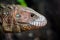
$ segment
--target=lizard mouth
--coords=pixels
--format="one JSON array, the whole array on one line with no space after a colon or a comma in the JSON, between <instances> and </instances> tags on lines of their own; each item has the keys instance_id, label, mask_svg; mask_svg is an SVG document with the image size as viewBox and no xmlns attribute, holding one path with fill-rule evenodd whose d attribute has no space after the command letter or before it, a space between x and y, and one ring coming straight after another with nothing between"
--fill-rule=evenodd
<instances>
[{"instance_id":1,"label":"lizard mouth","mask_svg":"<svg viewBox=\"0 0 60 40\"><path fill-rule=\"evenodd\" d=\"M22 22L18 22L19 24L20 30L23 31L35 30L40 29L40 27L38 27L35 25L33 25L29 23ZM14 30L15 32L15 29ZM16 30L16 32L17 32L17 31Z\"/></svg>"}]
</instances>

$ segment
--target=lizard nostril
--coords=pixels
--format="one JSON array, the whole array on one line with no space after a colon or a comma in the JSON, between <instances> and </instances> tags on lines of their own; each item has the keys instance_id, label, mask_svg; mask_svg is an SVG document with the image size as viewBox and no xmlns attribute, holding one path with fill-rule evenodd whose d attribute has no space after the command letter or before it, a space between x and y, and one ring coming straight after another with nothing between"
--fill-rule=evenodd
<instances>
[{"instance_id":1,"label":"lizard nostril","mask_svg":"<svg viewBox=\"0 0 60 40\"><path fill-rule=\"evenodd\" d=\"M32 17L35 15L32 13L31 16Z\"/></svg>"}]
</instances>

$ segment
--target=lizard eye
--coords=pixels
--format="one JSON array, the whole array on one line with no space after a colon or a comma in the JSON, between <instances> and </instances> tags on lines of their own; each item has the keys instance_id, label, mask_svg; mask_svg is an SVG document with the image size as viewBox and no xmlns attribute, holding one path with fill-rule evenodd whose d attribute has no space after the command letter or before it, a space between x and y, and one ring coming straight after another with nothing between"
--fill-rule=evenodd
<instances>
[{"instance_id":1,"label":"lizard eye","mask_svg":"<svg viewBox=\"0 0 60 40\"><path fill-rule=\"evenodd\" d=\"M20 14L16 14L16 18L20 18L22 16Z\"/></svg>"}]
</instances>

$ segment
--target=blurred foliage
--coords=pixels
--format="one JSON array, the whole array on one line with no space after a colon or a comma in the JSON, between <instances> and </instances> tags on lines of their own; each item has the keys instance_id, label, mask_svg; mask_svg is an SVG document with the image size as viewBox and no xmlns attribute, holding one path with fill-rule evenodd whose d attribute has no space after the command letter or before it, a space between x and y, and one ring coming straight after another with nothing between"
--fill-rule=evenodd
<instances>
[{"instance_id":1,"label":"blurred foliage","mask_svg":"<svg viewBox=\"0 0 60 40\"><path fill-rule=\"evenodd\" d=\"M21 4L23 6L27 6L26 2L24 1L26 0L18 0L16 1L20 3L18 4Z\"/></svg>"}]
</instances>

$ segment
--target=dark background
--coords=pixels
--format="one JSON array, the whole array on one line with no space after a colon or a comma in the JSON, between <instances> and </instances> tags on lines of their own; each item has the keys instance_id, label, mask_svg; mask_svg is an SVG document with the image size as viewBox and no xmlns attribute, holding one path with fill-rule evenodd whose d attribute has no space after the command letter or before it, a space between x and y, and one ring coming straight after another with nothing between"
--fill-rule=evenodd
<instances>
[{"instance_id":1,"label":"dark background","mask_svg":"<svg viewBox=\"0 0 60 40\"><path fill-rule=\"evenodd\" d=\"M18 33L14 33L12 38L15 40L18 40L16 39L21 40L35 40L33 39L38 40L59 40L60 38L59 39L60 35L59 37L60 32L59 34L60 30L60 0L25 0L28 6L29 7L33 8L35 10L41 14L42 14L47 18L48 22L48 24L43 28L39 30L28 31L19 33L17 34ZM15 0L9 0L11 1L7 0L0 0L0 3L4 3L8 4L6 3L11 4L20 4ZM5 33L2 33L2 36L0 33L1 37L0 38L1 40L5 38L3 34ZM29 35L29 33L32 33L32 36L31 37L27 35ZM21 35L20 36L20 34L21 34Z\"/></svg>"}]
</instances>

